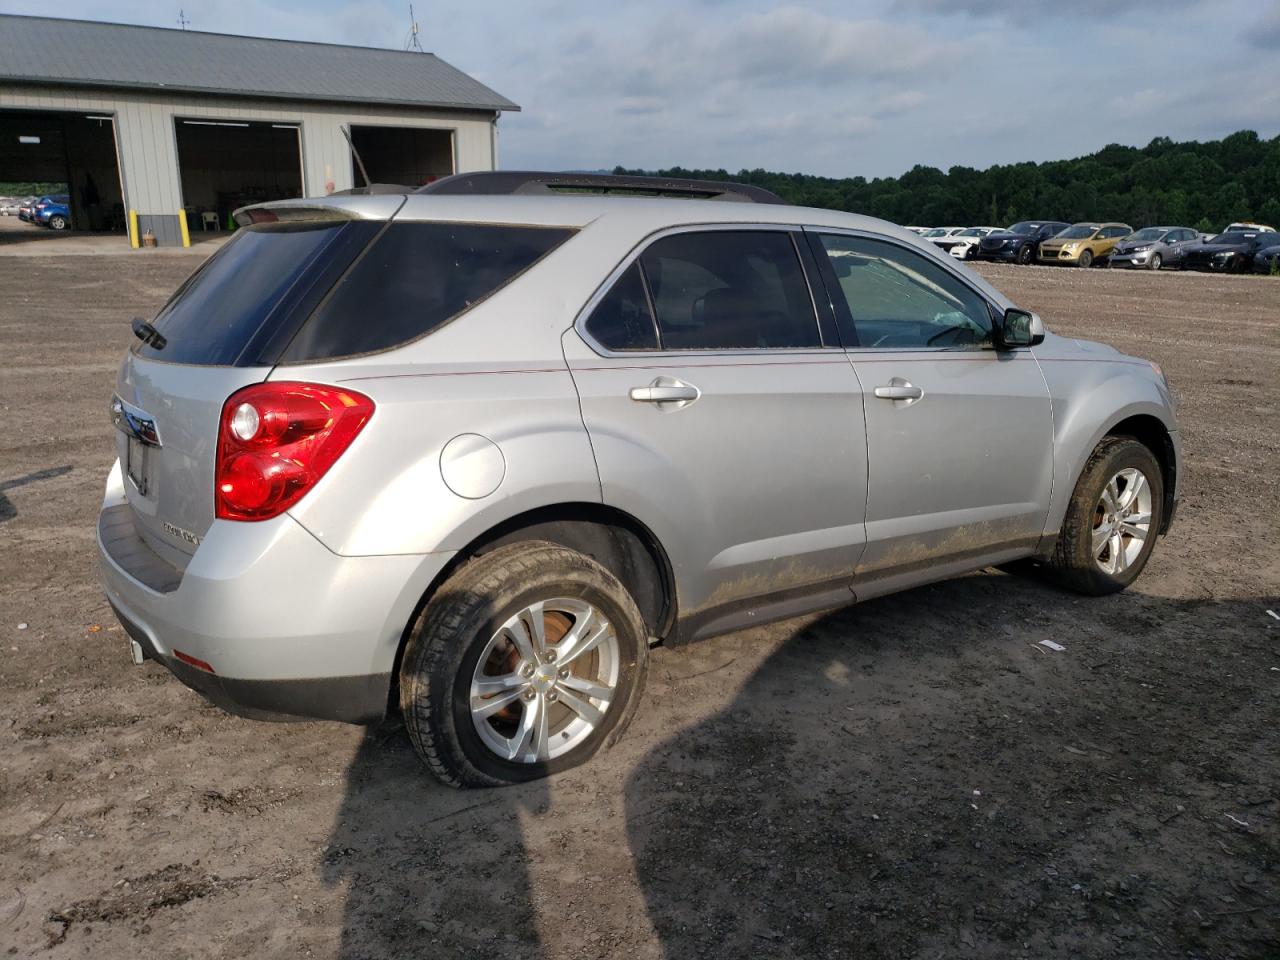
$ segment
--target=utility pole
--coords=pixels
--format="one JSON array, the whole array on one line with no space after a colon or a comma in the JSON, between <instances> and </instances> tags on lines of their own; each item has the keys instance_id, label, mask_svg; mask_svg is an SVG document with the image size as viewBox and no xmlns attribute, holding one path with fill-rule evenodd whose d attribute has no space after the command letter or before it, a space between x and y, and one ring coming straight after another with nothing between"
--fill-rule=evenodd
<instances>
[{"instance_id":1,"label":"utility pole","mask_svg":"<svg viewBox=\"0 0 1280 960\"><path fill-rule=\"evenodd\" d=\"M185 31L191 22L187 17L186 19L184 10L180 7L178 22L180 29Z\"/></svg>"}]
</instances>

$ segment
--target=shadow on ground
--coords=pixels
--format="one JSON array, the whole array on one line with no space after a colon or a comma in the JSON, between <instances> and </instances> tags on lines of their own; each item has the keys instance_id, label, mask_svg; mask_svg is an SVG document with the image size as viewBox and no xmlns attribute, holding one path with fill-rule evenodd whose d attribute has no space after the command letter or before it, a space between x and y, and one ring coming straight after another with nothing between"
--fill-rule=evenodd
<instances>
[{"instance_id":1,"label":"shadow on ground","mask_svg":"<svg viewBox=\"0 0 1280 960\"><path fill-rule=\"evenodd\" d=\"M423 775L402 731L368 735L349 772L349 789L326 856L325 880L348 885L341 956L603 956L638 947L668 957L1274 957L1278 931L1277 763L1265 601L1172 601L1130 593L1095 601L1073 597L1026 580L982 573L837 612L664 653L669 662L715 661L717 644L765 643L775 649L722 710L653 742L625 780L628 849L586 851L619 886L608 900L618 911L644 911L661 944L601 941L589 935L601 895L573 887L530 890L520 812L546 810L557 784L461 793L438 788ZM712 671L682 693L679 683L662 689L664 702L725 683ZM538 919L561 925L555 946L538 943ZM581 917L571 908L590 896L593 906ZM650 696L641 712L664 708Z\"/></svg>"},{"instance_id":2,"label":"shadow on ground","mask_svg":"<svg viewBox=\"0 0 1280 960\"><path fill-rule=\"evenodd\" d=\"M0 523L10 520L17 516L17 511L12 502L6 495L7 491L41 481L56 478L72 471L73 465L65 465L38 471L16 478L0 481Z\"/></svg>"}]
</instances>

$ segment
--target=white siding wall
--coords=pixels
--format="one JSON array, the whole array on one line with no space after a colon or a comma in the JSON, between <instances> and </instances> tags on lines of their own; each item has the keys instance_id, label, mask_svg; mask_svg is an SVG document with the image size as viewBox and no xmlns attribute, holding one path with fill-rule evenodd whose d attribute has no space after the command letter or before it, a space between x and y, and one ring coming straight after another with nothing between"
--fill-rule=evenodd
<instances>
[{"instance_id":1,"label":"white siding wall","mask_svg":"<svg viewBox=\"0 0 1280 960\"><path fill-rule=\"evenodd\" d=\"M126 207L145 215L176 215L182 204L174 121L176 117L272 122L298 124L301 129L304 192L309 196L324 196L328 178L337 190L353 187L350 154L340 128L346 124L390 125L452 130L455 172L484 171L495 168L494 118L490 113L302 102L136 92L97 91L30 86L4 86L0 88L0 109L12 108L109 114L115 117Z\"/></svg>"}]
</instances>

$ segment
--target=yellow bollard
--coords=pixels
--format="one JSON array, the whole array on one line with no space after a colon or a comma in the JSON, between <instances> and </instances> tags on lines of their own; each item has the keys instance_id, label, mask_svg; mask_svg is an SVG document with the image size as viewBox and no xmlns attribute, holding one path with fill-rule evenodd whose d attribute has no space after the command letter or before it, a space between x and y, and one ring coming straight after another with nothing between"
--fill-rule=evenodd
<instances>
[{"instance_id":1,"label":"yellow bollard","mask_svg":"<svg viewBox=\"0 0 1280 960\"><path fill-rule=\"evenodd\" d=\"M138 215L136 210L130 209L128 213L128 224L130 243L132 248L136 249L140 247L138 228Z\"/></svg>"},{"instance_id":2,"label":"yellow bollard","mask_svg":"<svg viewBox=\"0 0 1280 960\"><path fill-rule=\"evenodd\" d=\"M180 209L178 214L183 247L190 247L190 241L189 230L186 216L185 209Z\"/></svg>"}]
</instances>

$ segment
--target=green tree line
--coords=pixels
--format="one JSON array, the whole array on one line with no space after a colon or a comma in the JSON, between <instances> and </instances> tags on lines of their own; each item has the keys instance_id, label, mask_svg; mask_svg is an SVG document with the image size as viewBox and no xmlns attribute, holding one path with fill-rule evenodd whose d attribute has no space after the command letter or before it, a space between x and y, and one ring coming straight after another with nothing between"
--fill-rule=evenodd
<instances>
[{"instance_id":1,"label":"green tree line","mask_svg":"<svg viewBox=\"0 0 1280 960\"><path fill-rule=\"evenodd\" d=\"M1264 141L1255 131L1242 130L1215 142L1177 142L1160 136L1141 148L1112 144L1092 154L1069 160L996 165L984 170L955 165L947 171L919 164L898 178L834 178L772 172L761 169L739 171L671 169L656 171L618 169L614 172L734 180L771 189L790 203L866 214L902 224L935 225L1004 225L1025 219L1056 219L1070 222L1116 220L1134 225L1183 225L1214 233L1232 221L1253 219L1280 227L1280 136Z\"/></svg>"},{"instance_id":2,"label":"green tree line","mask_svg":"<svg viewBox=\"0 0 1280 960\"><path fill-rule=\"evenodd\" d=\"M10 197L17 198L29 196L40 196L67 192L65 183L45 182L0 182L0 197Z\"/></svg>"}]
</instances>

